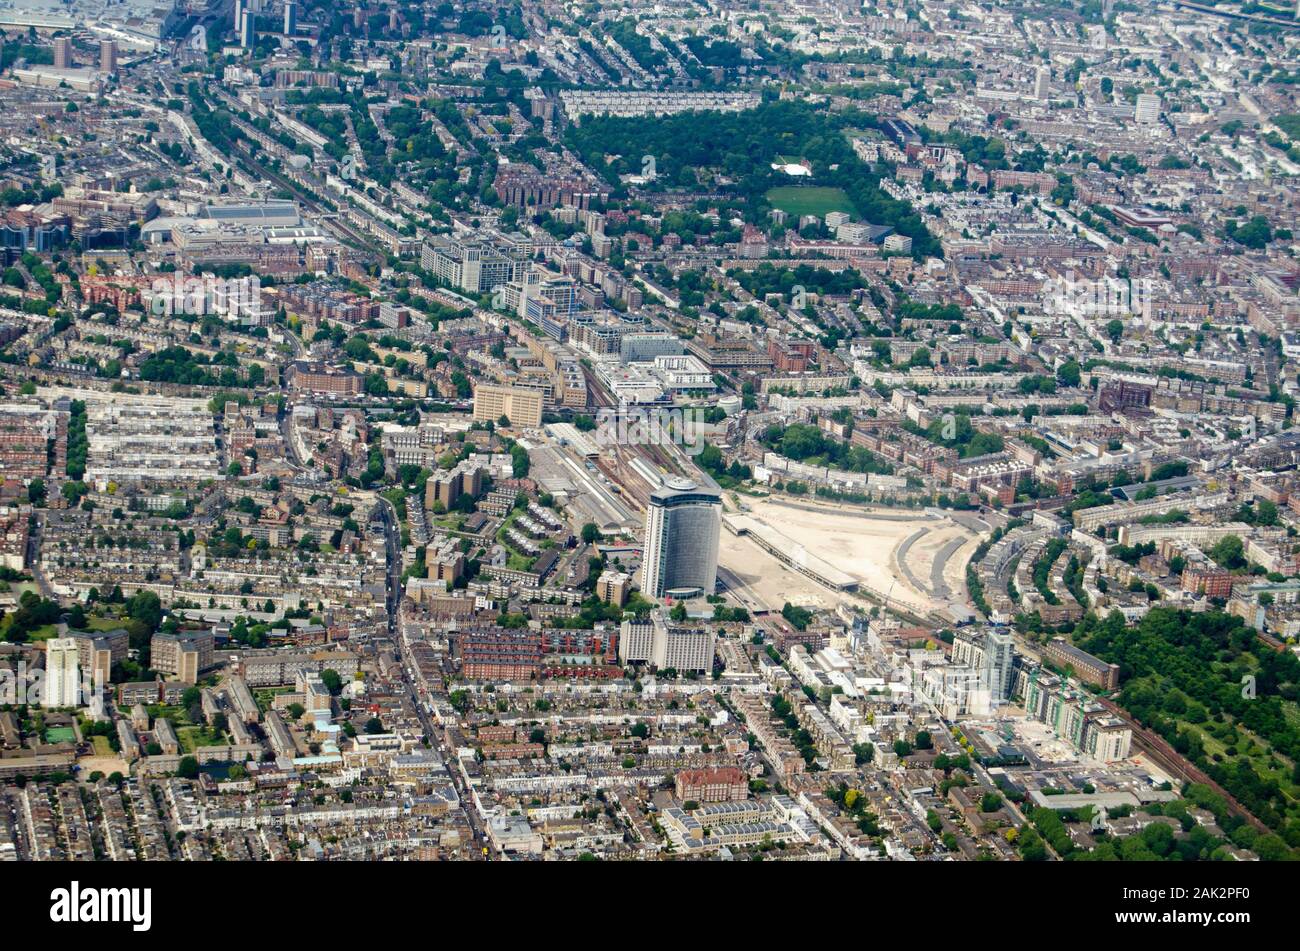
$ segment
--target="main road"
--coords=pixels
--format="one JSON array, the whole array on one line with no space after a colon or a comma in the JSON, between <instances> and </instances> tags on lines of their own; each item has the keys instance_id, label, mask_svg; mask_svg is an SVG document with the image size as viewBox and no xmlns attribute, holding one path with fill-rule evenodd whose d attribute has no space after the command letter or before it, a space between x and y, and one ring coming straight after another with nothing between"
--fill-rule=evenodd
<instances>
[{"instance_id":1,"label":"main road","mask_svg":"<svg viewBox=\"0 0 1300 951\"><path fill-rule=\"evenodd\" d=\"M430 745L435 748L443 761L469 823L474 838L473 847L483 850L484 856L491 859L490 842L475 803L474 796L455 751L448 741L447 735L433 720L428 707L417 686L415 666L407 639L408 632L398 621L402 590L402 553L400 537L400 520L393 502L379 495L381 517L384 523L387 564L386 599L389 633L398 654L399 666L409 702L416 713Z\"/></svg>"}]
</instances>

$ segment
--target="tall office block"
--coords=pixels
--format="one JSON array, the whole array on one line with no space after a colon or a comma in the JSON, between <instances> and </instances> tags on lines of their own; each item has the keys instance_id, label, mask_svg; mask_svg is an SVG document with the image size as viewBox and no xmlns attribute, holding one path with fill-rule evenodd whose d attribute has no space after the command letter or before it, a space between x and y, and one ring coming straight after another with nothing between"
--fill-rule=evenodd
<instances>
[{"instance_id":1,"label":"tall office block","mask_svg":"<svg viewBox=\"0 0 1300 951\"><path fill-rule=\"evenodd\" d=\"M100 43L100 71L106 74L111 75L117 73L117 55L118 51L116 42L111 40L102 40Z\"/></svg>"},{"instance_id":2,"label":"tall office block","mask_svg":"<svg viewBox=\"0 0 1300 951\"><path fill-rule=\"evenodd\" d=\"M252 49L255 38L255 15L252 10L245 9L242 14L239 37L241 48L248 49Z\"/></svg>"},{"instance_id":3,"label":"tall office block","mask_svg":"<svg viewBox=\"0 0 1300 951\"><path fill-rule=\"evenodd\" d=\"M285 5L284 14L284 24L283 31L285 36L292 36L296 34L297 18L297 4L292 0L288 0Z\"/></svg>"},{"instance_id":4,"label":"tall office block","mask_svg":"<svg viewBox=\"0 0 1300 951\"><path fill-rule=\"evenodd\" d=\"M70 38L64 37L55 38L53 56L53 64L56 69L67 69L73 67L72 43Z\"/></svg>"},{"instance_id":5,"label":"tall office block","mask_svg":"<svg viewBox=\"0 0 1300 951\"><path fill-rule=\"evenodd\" d=\"M660 598L670 594L697 591L712 595L716 582L720 530L721 496L716 488L702 487L685 478L672 478L651 494L647 511L642 570L642 591L647 597Z\"/></svg>"},{"instance_id":6,"label":"tall office block","mask_svg":"<svg viewBox=\"0 0 1300 951\"><path fill-rule=\"evenodd\" d=\"M1039 66L1036 72L1034 91L1034 98L1041 101L1049 98L1050 82L1050 69L1045 66Z\"/></svg>"}]
</instances>

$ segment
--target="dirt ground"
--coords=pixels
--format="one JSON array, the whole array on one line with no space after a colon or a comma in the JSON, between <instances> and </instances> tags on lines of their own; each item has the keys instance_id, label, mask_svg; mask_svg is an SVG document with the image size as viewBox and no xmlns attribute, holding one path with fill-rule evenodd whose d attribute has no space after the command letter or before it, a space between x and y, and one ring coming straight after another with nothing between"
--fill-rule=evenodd
<instances>
[{"instance_id":1,"label":"dirt ground","mask_svg":"<svg viewBox=\"0 0 1300 951\"><path fill-rule=\"evenodd\" d=\"M950 600L965 601L964 566L978 543L976 534L945 519L891 509L835 508L770 499L744 499L745 513L790 539L793 550L801 547L858 580L864 591L880 599L887 595L892 602L921 614L940 609ZM736 575L760 598L777 609L787 601L807 606L831 607L843 597L788 569L755 544L723 531L719 564ZM951 594L941 599L932 586L935 561L956 540L962 545L949 553L940 573ZM900 551L911 536L918 535L906 548L904 571L899 559Z\"/></svg>"}]
</instances>

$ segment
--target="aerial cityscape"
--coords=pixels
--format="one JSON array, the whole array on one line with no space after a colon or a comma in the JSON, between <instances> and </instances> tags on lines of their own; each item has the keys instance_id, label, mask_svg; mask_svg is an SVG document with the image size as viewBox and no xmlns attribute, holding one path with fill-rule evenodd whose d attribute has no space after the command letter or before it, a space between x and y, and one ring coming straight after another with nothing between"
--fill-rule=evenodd
<instances>
[{"instance_id":1,"label":"aerial cityscape","mask_svg":"<svg viewBox=\"0 0 1300 951\"><path fill-rule=\"evenodd\" d=\"M0 0L0 862L379 861L1263 862L1300 859L1300 48L1300 3L1278 0L496 0Z\"/></svg>"}]
</instances>

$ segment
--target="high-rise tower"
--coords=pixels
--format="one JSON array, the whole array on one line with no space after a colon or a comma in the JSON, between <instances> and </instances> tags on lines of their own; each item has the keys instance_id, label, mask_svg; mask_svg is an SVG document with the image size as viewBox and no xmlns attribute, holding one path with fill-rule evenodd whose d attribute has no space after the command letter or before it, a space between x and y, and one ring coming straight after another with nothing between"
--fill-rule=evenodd
<instances>
[{"instance_id":1,"label":"high-rise tower","mask_svg":"<svg viewBox=\"0 0 1300 951\"><path fill-rule=\"evenodd\" d=\"M644 596L658 598L676 593L701 592L712 595L716 582L720 531L721 497L718 489L700 486L686 478L671 478L662 486L651 493L647 510L641 585Z\"/></svg>"}]
</instances>

